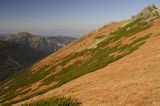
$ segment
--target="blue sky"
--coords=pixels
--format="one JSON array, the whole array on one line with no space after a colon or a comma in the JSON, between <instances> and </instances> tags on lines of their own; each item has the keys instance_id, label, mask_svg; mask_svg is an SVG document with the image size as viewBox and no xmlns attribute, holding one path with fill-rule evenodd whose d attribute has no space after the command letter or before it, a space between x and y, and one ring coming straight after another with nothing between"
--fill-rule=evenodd
<instances>
[{"instance_id":1,"label":"blue sky","mask_svg":"<svg viewBox=\"0 0 160 106\"><path fill-rule=\"evenodd\" d=\"M110 22L116 21L129 18L131 16L136 14L145 7L150 4L154 4L158 6L160 6L160 0L0 0L0 33L13 33L26 31L24 32L30 32L35 34L48 35L57 35L61 34L71 36L80 36L84 34L89 31L91 31Z\"/></svg>"}]
</instances>

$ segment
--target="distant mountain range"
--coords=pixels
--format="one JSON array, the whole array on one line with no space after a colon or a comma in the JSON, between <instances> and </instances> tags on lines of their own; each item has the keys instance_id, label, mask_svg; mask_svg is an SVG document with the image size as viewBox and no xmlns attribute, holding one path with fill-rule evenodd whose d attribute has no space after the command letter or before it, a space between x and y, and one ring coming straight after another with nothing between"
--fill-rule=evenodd
<instances>
[{"instance_id":1,"label":"distant mountain range","mask_svg":"<svg viewBox=\"0 0 160 106\"><path fill-rule=\"evenodd\" d=\"M32 64L50 54L58 50L71 42L75 40L75 38L63 36L51 36L46 38L41 36L35 35L25 32L20 32L22 33L12 34L6 34L0 35L0 81L4 80L5 79L19 70Z\"/></svg>"},{"instance_id":2,"label":"distant mountain range","mask_svg":"<svg viewBox=\"0 0 160 106\"><path fill-rule=\"evenodd\" d=\"M50 53L54 52L63 47L69 43L76 39L76 38L64 36L53 36L45 37L37 35L32 34L27 32L20 32L20 33L8 35L9 34L3 35L0 36L0 40L3 40L9 42L19 43L30 47L38 50L41 51L45 52Z\"/></svg>"}]
</instances>

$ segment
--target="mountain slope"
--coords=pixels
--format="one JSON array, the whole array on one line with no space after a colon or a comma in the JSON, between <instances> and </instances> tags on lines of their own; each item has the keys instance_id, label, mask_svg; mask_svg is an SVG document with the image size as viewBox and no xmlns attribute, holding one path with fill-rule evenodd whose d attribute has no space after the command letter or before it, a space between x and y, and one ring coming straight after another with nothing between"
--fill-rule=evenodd
<instances>
[{"instance_id":1,"label":"mountain slope","mask_svg":"<svg viewBox=\"0 0 160 106\"><path fill-rule=\"evenodd\" d=\"M51 91L43 95L38 96L27 101L22 103L31 103L35 101L37 101L41 99L45 99L59 95L70 96L76 98L85 105L90 106L95 106L99 105L106 106L123 106L127 105L136 106L159 106L160 102L160 77L159 79L160 73L160 65L159 67L160 61L160 31L157 32L159 32L157 36L152 36L146 43L134 52L121 59L116 61L101 69L95 72L86 75L72 81L66 84L61 87ZM160 20L158 20L158 25L160 22Z\"/></svg>"},{"instance_id":2,"label":"mountain slope","mask_svg":"<svg viewBox=\"0 0 160 106\"><path fill-rule=\"evenodd\" d=\"M27 46L25 46L21 44L14 43L10 43L5 41L0 41L0 81L1 81L7 78L11 75L12 75L17 71L37 61L43 57L44 57L44 53L38 51L34 49Z\"/></svg>"},{"instance_id":3,"label":"mountain slope","mask_svg":"<svg viewBox=\"0 0 160 106\"><path fill-rule=\"evenodd\" d=\"M80 39L59 50L59 51L47 57L41 61L35 64L31 68L20 74L15 75L12 79L14 79L11 81L2 83L1 86L2 87L0 91L4 91L2 92L0 92L0 97L1 103L5 102L5 101L13 99L13 101L16 101L14 103L20 100L21 101L22 97L24 100L33 96L40 95L38 94L44 93L50 89L52 89L55 87L57 79L53 79L52 77L57 74L57 75L61 75L62 74L58 72L64 72L65 67L68 68L66 67L70 67L69 62L68 66L66 64L66 66L64 65L68 62L65 62L67 58L65 58L73 55L71 54L77 54L78 50L80 53L83 49L83 51L91 47L99 41L100 41L99 38L102 38L106 36L101 34L101 33L105 32L105 34L109 35L111 32L116 30L125 23L127 22L125 21L121 21L123 22L113 23L88 34ZM69 78L68 76L63 76L65 77L67 77L63 79ZM83 62L83 58L78 58L82 60ZM47 79L49 79L51 78L51 81L50 81ZM76 57L75 60L73 57L73 61L75 61ZM62 79L64 78L56 77ZM11 101L8 102L12 102L11 104L14 102ZM64 69L63 68L60 67L64 67ZM71 78L73 79L74 78L70 77ZM52 80L56 80L54 81L52 81ZM72 66L72 61L71 64ZM73 74L75 73L70 73ZM44 83L42 82L45 81ZM13 93L8 93L11 92Z\"/></svg>"},{"instance_id":4,"label":"mountain slope","mask_svg":"<svg viewBox=\"0 0 160 106\"><path fill-rule=\"evenodd\" d=\"M150 12L144 12L145 16L138 16L134 19L127 21L123 21L115 23L112 23L101 28L88 34L76 41L55 53L47 57L41 61L35 64L32 68L28 70L24 73L19 74L13 77L12 80L1 84L2 88L0 94L0 102L7 104L12 104L40 95L56 88L63 92L58 94L66 94L65 92L77 98L83 102L81 103L87 104L88 101L90 105L93 101L95 96L89 94L92 94L92 89L87 89L85 86L87 82L88 81L84 82L85 85L81 84L81 82L78 83L77 81L82 78L82 81L84 81L83 78L87 79L85 76L81 77L82 76L89 73L102 69L102 70L117 62L123 60L123 58L126 58L134 53L139 50L141 51L141 47L145 46L150 40L154 39L159 33L159 22L160 24L159 14L154 15L148 22L148 17L144 17L155 11L148 9L153 6L148 6L150 7L144 8L150 10ZM97 91L102 92L95 87L97 85L89 76L88 83L95 84L95 86L91 85L91 86L88 85L89 88L93 87L93 91ZM75 87L73 82L69 83L68 82L79 77L81 78L74 81L79 85ZM116 78L116 72L111 68L106 72L111 71L115 74L112 79ZM103 77L96 77L98 82L98 79L103 82ZM100 86L105 86L104 83L99 83L99 87ZM108 85L113 85L111 79ZM97 103L104 103L100 100L97 100ZM67 87L68 91L65 91L63 87ZM117 75L116 82L118 80L120 75ZM88 95L86 95L85 90L89 92ZM82 95L85 95L87 99L81 99L85 96ZM56 89L53 94L56 96ZM74 96L74 92L77 92L78 96L75 94ZM78 91L72 91L74 88ZM115 69L118 74L119 70ZM82 87L82 89L78 90L78 88ZM81 90L84 94L80 94ZM157 8L153 9L157 11ZM99 98L102 95L98 95ZM73 88L71 87L73 83ZM119 98L122 99L123 96ZM41 97L44 99L42 95ZM57 88L62 87L63 88Z\"/></svg>"},{"instance_id":5,"label":"mountain slope","mask_svg":"<svg viewBox=\"0 0 160 106\"><path fill-rule=\"evenodd\" d=\"M30 65L31 65L39 60L52 53L58 50L64 46L75 40L75 38L62 36L48 37L47 38L35 35L26 32L22 32L15 35L8 34L0 35L0 39L4 41L0 41L0 63L0 81L1 81L8 78L10 76L17 72L21 69ZM17 65L14 64L19 64Z\"/></svg>"}]
</instances>

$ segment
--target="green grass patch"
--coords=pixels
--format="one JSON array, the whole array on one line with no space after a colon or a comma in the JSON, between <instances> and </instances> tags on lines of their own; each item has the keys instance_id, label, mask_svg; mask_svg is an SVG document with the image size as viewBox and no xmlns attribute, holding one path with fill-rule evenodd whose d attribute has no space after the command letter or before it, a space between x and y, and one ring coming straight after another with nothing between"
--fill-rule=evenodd
<instances>
[{"instance_id":1,"label":"green grass patch","mask_svg":"<svg viewBox=\"0 0 160 106\"><path fill-rule=\"evenodd\" d=\"M7 100L11 100L13 98L18 95L22 95L27 93L26 92L20 93L20 91L16 92L15 92L18 88L22 88L23 87L24 89L30 86L34 83L40 80L46 76L47 75L54 71L55 69L56 68L52 67L51 68L47 70L46 69L50 66L48 65L45 66L38 70L33 74L31 71L32 70L26 70L20 73L13 77L14 78L12 82L10 82L9 86L8 84L9 88L5 90L2 91L4 92L0 92L0 96L1 95L5 94L3 93L6 92L4 93L11 92L13 93L8 93L4 98L0 100L0 102L3 102ZM46 70L47 71L43 71L45 70Z\"/></svg>"}]
</instances>

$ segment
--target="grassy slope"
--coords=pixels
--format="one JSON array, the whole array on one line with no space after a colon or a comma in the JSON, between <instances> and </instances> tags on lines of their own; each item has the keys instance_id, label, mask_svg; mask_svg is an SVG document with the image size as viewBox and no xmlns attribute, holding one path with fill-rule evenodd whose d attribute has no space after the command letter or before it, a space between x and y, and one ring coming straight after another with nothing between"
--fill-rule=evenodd
<instances>
[{"instance_id":1,"label":"grassy slope","mask_svg":"<svg viewBox=\"0 0 160 106\"><path fill-rule=\"evenodd\" d=\"M160 73L160 65L159 67L160 61L160 36L154 37L153 36L149 39L148 39L146 43L137 50L121 59L112 63L98 71L85 75L82 77L76 79L64 85L45 94L38 97L33 98L27 101L24 102L28 103L32 103L34 99L35 100L39 100L38 98L42 99L46 99L48 95L61 95L70 96L76 98L84 104L82 105L93 106L101 105L104 106L129 106L127 105L136 106L159 106L160 102L160 77L159 79ZM158 33L160 32L157 29Z\"/></svg>"},{"instance_id":2,"label":"grassy slope","mask_svg":"<svg viewBox=\"0 0 160 106\"><path fill-rule=\"evenodd\" d=\"M14 98L15 96L20 95L26 94L30 89L28 91L21 93L15 92L15 90L21 87L25 87L26 88L30 86L34 83L40 80L44 77L52 72L57 68L55 67L61 66L65 66L67 63L73 60L77 57L83 56L86 55L93 55L89 59L81 61L77 61L74 63L64 68L64 67L62 69L60 72L44 80L43 79L43 83L47 85L54 81L55 81L59 82L57 84L49 88L28 96L17 101L12 101L12 103L15 103L44 93L50 90L58 87L70 81L83 75L97 70L102 68L115 61L131 53L145 43L146 39L150 38L150 34L147 35L143 37L135 39L131 43L123 45L119 44L116 44L112 47L107 47L107 45L108 45L115 42L123 37L127 37L126 38L144 30L148 29L151 25L147 23L142 19L138 19L130 23L114 32L110 34L110 37L105 39L101 42L97 44L95 48L88 49L81 51L69 56L61 61L58 65L54 66L53 66L49 69L47 69L50 66L44 66L35 73L33 74L28 70L24 73L18 75L14 77L14 78L8 85L8 89L4 90L2 91L4 92L0 92L0 95L5 95L3 94L7 93L4 97L0 99L0 102L5 102L6 100L10 100ZM121 53L115 56L110 56L111 54L116 52L117 51L121 51ZM48 70L47 71L43 71L46 69ZM12 92L13 93L8 93L8 92Z\"/></svg>"}]
</instances>

